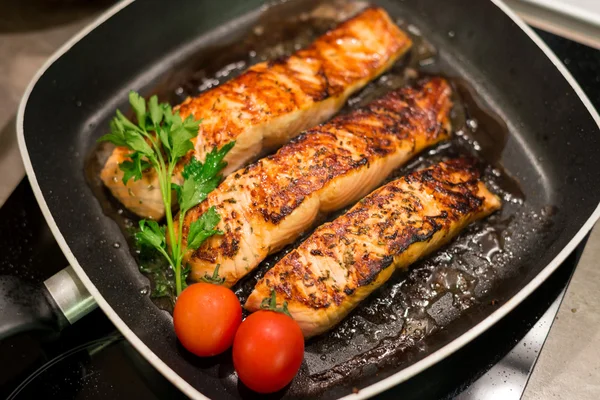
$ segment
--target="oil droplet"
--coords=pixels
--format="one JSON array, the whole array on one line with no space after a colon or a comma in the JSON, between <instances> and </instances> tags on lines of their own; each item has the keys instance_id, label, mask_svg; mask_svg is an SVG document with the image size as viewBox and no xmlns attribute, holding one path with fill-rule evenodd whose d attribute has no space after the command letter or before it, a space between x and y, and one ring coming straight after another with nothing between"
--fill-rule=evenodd
<instances>
[{"instance_id":1,"label":"oil droplet","mask_svg":"<svg viewBox=\"0 0 600 400\"><path fill-rule=\"evenodd\" d=\"M473 130L476 130L478 128L478 124L477 120L473 119L468 119L466 122L467 126Z\"/></svg>"},{"instance_id":2,"label":"oil droplet","mask_svg":"<svg viewBox=\"0 0 600 400\"><path fill-rule=\"evenodd\" d=\"M264 27L262 26L256 26L253 31L256 36L261 36L264 32Z\"/></svg>"},{"instance_id":3,"label":"oil droplet","mask_svg":"<svg viewBox=\"0 0 600 400\"><path fill-rule=\"evenodd\" d=\"M416 36L421 36L421 32L420 29L413 25L408 25L408 27L407 28L410 33Z\"/></svg>"},{"instance_id":4,"label":"oil droplet","mask_svg":"<svg viewBox=\"0 0 600 400\"><path fill-rule=\"evenodd\" d=\"M451 31L448 32L448 36L451 38L453 38L457 35L456 34L455 32L451 30Z\"/></svg>"},{"instance_id":5,"label":"oil droplet","mask_svg":"<svg viewBox=\"0 0 600 400\"><path fill-rule=\"evenodd\" d=\"M113 242L113 247L118 249L118 248L122 247L121 246L119 242L115 242L114 244Z\"/></svg>"},{"instance_id":6,"label":"oil droplet","mask_svg":"<svg viewBox=\"0 0 600 400\"><path fill-rule=\"evenodd\" d=\"M146 286L141 289L140 290L140 294L144 296L148 294L149 292L149 288L150 287Z\"/></svg>"},{"instance_id":7,"label":"oil droplet","mask_svg":"<svg viewBox=\"0 0 600 400\"><path fill-rule=\"evenodd\" d=\"M323 361L325 361L327 357L325 354L324 354L320 356L320 359Z\"/></svg>"}]
</instances>

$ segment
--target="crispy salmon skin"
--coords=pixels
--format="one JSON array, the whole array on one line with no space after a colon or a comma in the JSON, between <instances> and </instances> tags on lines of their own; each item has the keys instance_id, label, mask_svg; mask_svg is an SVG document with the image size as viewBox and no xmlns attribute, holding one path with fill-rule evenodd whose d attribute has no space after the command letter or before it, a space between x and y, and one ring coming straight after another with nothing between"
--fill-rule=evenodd
<instances>
[{"instance_id":1,"label":"crispy salmon skin","mask_svg":"<svg viewBox=\"0 0 600 400\"><path fill-rule=\"evenodd\" d=\"M353 203L374 189L395 169L426 148L448 138L450 134L451 87L443 78L432 78L413 85L396 90L362 108L335 118L327 123L307 131L282 148L276 153L230 175L199 205L186 213L183 229L185 243L190 224L201 216L205 211L214 206L222 219L217 227L225 234L211 237L198 249L184 255L184 263L191 268L190 279L195 281L212 274L217 264L226 285L231 286L253 269L268 255L297 239L301 233L313 226L319 214L331 212Z\"/></svg>"},{"instance_id":2,"label":"crispy salmon skin","mask_svg":"<svg viewBox=\"0 0 600 400\"><path fill-rule=\"evenodd\" d=\"M203 161L209 151L235 140L236 144L226 157L228 165L224 171L225 175L256 159L262 153L278 148L302 131L328 119L341 108L349 96L386 70L411 47L411 39L396 26L383 9L372 6L323 35L307 48L298 51L291 56L254 65L238 77L193 98L189 98L176 108L183 118L193 114L195 119L202 119L197 137L193 139L194 149L179 163L184 165L193 156ZM126 208L144 218L161 219L165 214L156 174L153 170L146 171L141 179L123 184L119 164L128 159L129 150L119 147L110 156L101 173L101 179L111 192ZM174 182L180 183L180 164Z\"/></svg>"},{"instance_id":3,"label":"crispy salmon skin","mask_svg":"<svg viewBox=\"0 0 600 400\"><path fill-rule=\"evenodd\" d=\"M279 306L287 301L289 310L307 338L323 333L337 324L366 297L390 278L395 270L402 269L447 243L469 224L492 213L502 207L499 198L490 192L479 179L479 173L467 159L456 159L411 173L382 187L362 200L348 212L335 220L320 227L305 241L281 260L258 282L244 306L250 311L258 310L263 299L269 297L274 289Z\"/></svg>"}]
</instances>

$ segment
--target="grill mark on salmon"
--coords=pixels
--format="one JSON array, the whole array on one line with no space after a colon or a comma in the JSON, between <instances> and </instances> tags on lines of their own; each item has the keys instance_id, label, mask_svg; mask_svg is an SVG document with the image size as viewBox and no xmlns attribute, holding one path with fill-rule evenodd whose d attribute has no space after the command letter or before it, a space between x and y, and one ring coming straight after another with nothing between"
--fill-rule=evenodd
<instances>
[{"instance_id":1,"label":"grill mark on salmon","mask_svg":"<svg viewBox=\"0 0 600 400\"><path fill-rule=\"evenodd\" d=\"M353 203L374 189L396 168L424 149L450 136L451 87L443 78L433 78L409 87L398 89L360 109L337 117L328 123L305 132L283 147L276 153L230 175L208 197L204 202L186 213L183 230L185 242L190 224L213 205L222 218L217 227L225 234L210 238L197 250L186 254L183 262L191 267L190 279L196 281L212 273L216 265L220 264L219 273L229 287L256 267L264 258L297 239L300 234L313 226L319 214L331 212Z\"/></svg>"},{"instance_id":2,"label":"grill mark on salmon","mask_svg":"<svg viewBox=\"0 0 600 400\"><path fill-rule=\"evenodd\" d=\"M288 303L288 308L307 338L323 333L337 324L366 297L389 279L395 270L403 269L448 242L473 221L483 218L502 207L499 198L490 192L479 179L479 173L470 159L454 159L407 175L382 187L366 197L349 211L332 222L322 225L302 244L283 258L258 282L244 306L250 311L259 310L261 301L275 290L278 304Z\"/></svg>"},{"instance_id":3,"label":"grill mark on salmon","mask_svg":"<svg viewBox=\"0 0 600 400\"><path fill-rule=\"evenodd\" d=\"M197 119L204 119L194 140L194 148L180 162L176 168L175 183L181 183L181 168L193 157L203 160L209 151L235 140L236 144L225 159L229 163L224 171L225 175L256 159L262 153L276 149L304 130L327 120L342 107L348 97L386 70L411 47L411 39L396 26L383 9L373 7L342 23L319 38L308 47L286 57L254 65L240 76L194 98L188 98L176 108L183 118L192 115ZM141 180L122 183L123 174L117 165L128 159L129 150L118 146L108 159L101 173L102 182L125 207L144 218L161 219L165 213L156 173L152 170L145 172Z\"/></svg>"}]
</instances>

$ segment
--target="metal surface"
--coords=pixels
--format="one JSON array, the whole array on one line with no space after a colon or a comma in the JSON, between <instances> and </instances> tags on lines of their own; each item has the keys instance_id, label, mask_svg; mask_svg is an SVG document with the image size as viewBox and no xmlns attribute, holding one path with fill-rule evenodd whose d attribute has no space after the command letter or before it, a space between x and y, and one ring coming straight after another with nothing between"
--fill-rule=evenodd
<instances>
[{"instance_id":1,"label":"metal surface","mask_svg":"<svg viewBox=\"0 0 600 400\"><path fill-rule=\"evenodd\" d=\"M565 293L564 289L552 304L532 328L515 346L510 352L494 365L482 376L464 391L455 397L456 400L516 400L522 398L527 382L554 320Z\"/></svg>"},{"instance_id":2,"label":"metal surface","mask_svg":"<svg viewBox=\"0 0 600 400\"><path fill-rule=\"evenodd\" d=\"M524 1L557 11L558 12L566 14L578 19L584 20L595 25L600 26L600 4L595 0L524 0Z\"/></svg>"},{"instance_id":3,"label":"metal surface","mask_svg":"<svg viewBox=\"0 0 600 400\"><path fill-rule=\"evenodd\" d=\"M74 323L95 309L97 304L93 297L87 290L71 266L69 266L44 281L44 285L70 324Z\"/></svg>"},{"instance_id":4,"label":"metal surface","mask_svg":"<svg viewBox=\"0 0 600 400\"><path fill-rule=\"evenodd\" d=\"M131 47L124 44L122 52L115 51L115 43L111 42L111 58L95 61L88 58L106 53L106 37L123 30L118 27L140 21L139 14L127 9L102 25L85 39L86 46L76 45L45 73L36 86L22 115L25 130L40 136L27 141L28 152L26 162L36 195L59 243L105 311L141 352L190 395L197 395L190 386L173 373L172 368L200 390L214 396L239 396L231 382L216 379L214 373L230 375L214 364L201 369L176 348L168 317L158 313L151 303L137 294L144 285L129 254L98 238L120 238L120 231L106 218L93 219L100 212L82 183L81 170L83 155L98 132L88 126L104 126L105 119L134 81L150 84L152 80L147 71L157 74L173 67L173 61L207 44L206 37L180 53L165 57L167 47L189 42L189 35L200 37L199 26L206 32L230 17L252 7L251 2L224 10L206 10L184 13L179 8L168 38L153 30L140 37L136 50L151 42L154 53L131 54ZM428 38L437 43L448 64L454 65L452 72L475 84L480 95L508 121L513 135L504 158L505 166L528 184L529 204L545 205L548 200L556 203L561 211L569 212L569 218L560 218L549 233L550 241L535 243L543 252L532 252L526 272L498 292L501 308L488 318L493 308L483 306L468 315L471 320L437 339L443 350L403 371L373 390L361 390L360 397L379 390L408 377L464 345L516 305L553 271L572 248L585 232L581 227L597 204L593 189L597 183L595 158L589 157L596 125L577 98L578 93L569 86L546 57L512 22L487 3L470 4L470 17L459 26L461 5L454 8L433 7L425 2L407 7L424 7L420 10L410 9L407 17L424 27ZM103 65L102 69L90 71L61 71L61 67L83 57L93 65ZM530 70L510 63L525 57L535 60L535 79L530 79ZM58 106L52 115L36 118L28 113L42 111L48 102ZM574 164L563 158L565 146L573 146L579 159ZM389 370L377 377L367 374L361 377L361 388L395 371ZM490 48L482 38L493 40L494 34L510 45ZM210 37L210 43L232 39L233 31L221 31L225 37ZM334 398L351 389L350 382L327 395ZM63 187L65 181L79 191L66 194L53 188ZM545 105L531 101L533 92L537 98L551 99L552 104ZM399 13L403 6L385 1L386 8ZM162 9L160 21L170 21L167 10ZM498 17L492 22L480 17L495 13ZM196 16L209 14L212 19L199 21ZM64 157L64 148L71 149L73 157ZM141 3L150 13L153 2ZM48 133L49 127L61 127L58 132ZM84 85L91 80L95 89L91 90ZM189 17L193 20L186 23L176 18ZM576 183L565 174L575 173ZM54 149L44 139L52 137ZM194 27L193 32L182 32L187 27ZM130 62L125 62L118 57L130 57ZM535 136L541 132L548 132L547 136ZM428 14L426 10L436 10L436 14ZM468 32L486 32L480 36ZM205 6L195 1L196 8ZM251 22L255 14L248 14ZM588 197L580 197L582 190ZM551 87L542 82L553 82Z\"/></svg>"},{"instance_id":5,"label":"metal surface","mask_svg":"<svg viewBox=\"0 0 600 400\"><path fill-rule=\"evenodd\" d=\"M587 45L595 48L600 49L600 26L557 11L552 9L546 8L520 0L506 0L506 3L512 8L529 24L536 27Z\"/></svg>"}]
</instances>

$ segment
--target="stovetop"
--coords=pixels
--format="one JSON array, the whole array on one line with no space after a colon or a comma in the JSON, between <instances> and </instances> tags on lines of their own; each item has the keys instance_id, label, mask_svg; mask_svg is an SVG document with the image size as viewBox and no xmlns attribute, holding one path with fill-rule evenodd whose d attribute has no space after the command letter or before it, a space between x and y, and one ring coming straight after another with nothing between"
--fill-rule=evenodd
<instances>
[{"instance_id":1,"label":"stovetop","mask_svg":"<svg viewBox=\"0 0 600 400\"><path fill-rule=\"evenodd\" d=\"M100 310L96 310L74 325L51 337L28 333L15 336L0 342L0 398L27 399L41 397L45 399L118 399L143 398L148 399L183 398L182 394L169 383L127 343ZM569 279L577 263L583 244L577 251L529 298L491 329L450 357L406 382L380 395L380 399L395 399L401 395L403 399L519 399L551 324ZM0 210L0 274L17 276L27 282L39 284L68 264L65 260L42 216L27 181L23 180ZM582 86L596 107L600 107L600 77L595 71L595 66L600 64L600 51L540 31L542 37L565 63Z\"/></svg>"}]
</instances>

